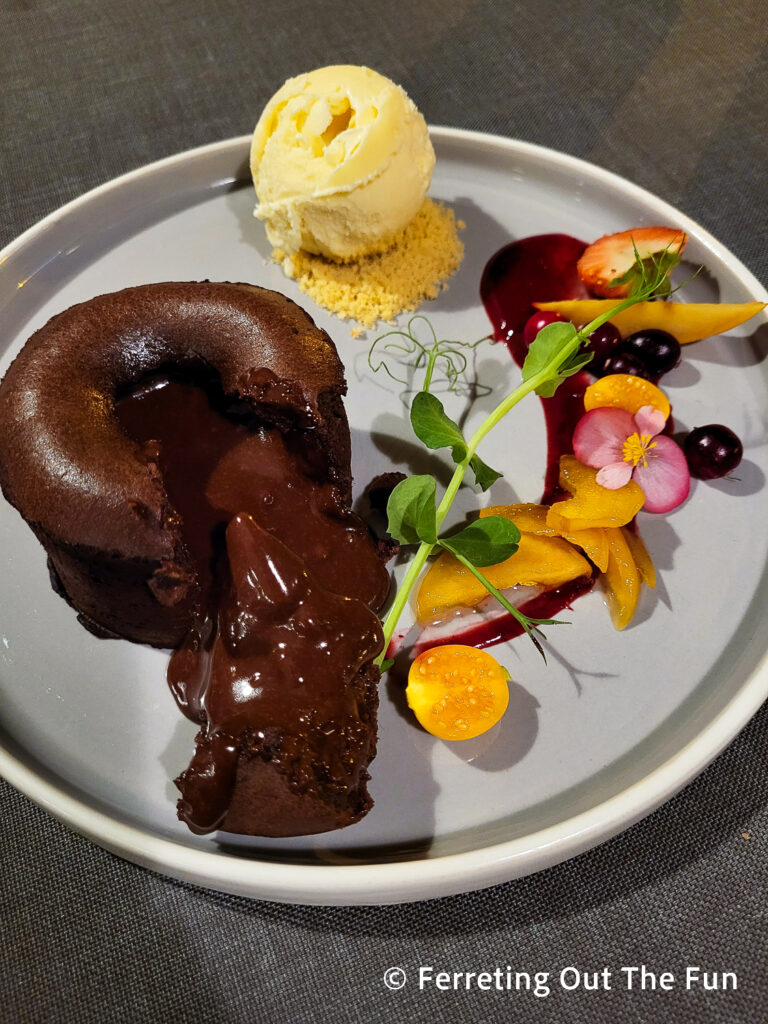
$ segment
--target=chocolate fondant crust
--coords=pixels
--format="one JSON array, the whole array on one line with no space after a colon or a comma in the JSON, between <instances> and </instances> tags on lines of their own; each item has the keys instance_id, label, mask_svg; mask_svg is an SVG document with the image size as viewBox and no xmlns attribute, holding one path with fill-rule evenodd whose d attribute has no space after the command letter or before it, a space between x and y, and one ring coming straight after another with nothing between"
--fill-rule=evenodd
<instances>
[{"instance_id":1,"label":"chocolate fondant crust","mask_svg":"<svg viewBox=\"0 0 768 1024\"><path fill-rule=\"evenodd\" d=\"M263 423L314 432L326 455L329 475L348 497L351 489L349 431L341 398L346 390L342 366L332 341L299 306L278 293L247 284L174 282L146 285L102 295L61 312L30 338L0 384L0 485L6 498L19 510L46 549L61 592L91 629L158 646L175 646L187 628L196 595L195 573L183 543L178 517L168 499L155 455L127 437L114 414L116 398L147 374L167 367L214 370L226 395L246 403Z\"/></svg>"},{"instance_id":2,"label":"chocolate fondant crust","mask_svg":"<svg viewBox=\"0 0 768 1024\"><path fill-rule=\"evenodd\" d=\"M351 520L350 436L342 401L347 386L334 344L297 305L277 293L249 285L204 283L151 284L97 297L60 313L30 338L0 385L0 485L47 550L52 586L77 609L81 623L101 637L119 637L165 647L187 643L174 656L185 670L206 613L222 626L227 607L205 612L212 588L190 532L192 517L172 505L168 462L145 405L140 406L147 432L126 429L125 401L145 402L146 379L180 372L215 379L228 402L255 430L241 450L258 449L259 470L267 457L291 461L269 431L299 442L300 451L323 453L313 489L331 485L334 511L324 529L345 531L360 547L360 582L342 559L323 561L325 551L313 552L317 569L332 590L312 582L302 559L245 516L228 526L294 566L299 607L269 628L290 632L291 614L302 619L293 639L306 645L336 607L338 661L323 662L313 648L289 678L308 705L297 724L291 692L273 688L244 727L240 704L226 704L227 688L206 683L190 716L201 724L196 757L182 777L180 813L197 832L216 826L228 832L272 836L311 834L352 824L370 809L367 768L375 753L378 669L371 663L382 637L374 610L384 600L388 579L373 542ZM206 827L198 827L188 809L195 785L203 791L211 779L194 768L207 755L214 783L220 775L223 803ZM258 663L265 626L240 637L241 618L235 617L228 656L236 661L242 645ZM230 558L229 573L237 566L255 609L268 576ZM249 464L239 465L234 447L228 453L236 480L251 479ZM189 696L194 681L182 672L173 694ZM222 460L214 474L224 488L216 508L228 508ZM291 494L303 492L299 477L284 479ZM312 586L318 591L312 621L306 622ZM210 716L211 707L230 709L221 722ZM305 529L319 533L317 514Z\"/></svg>"}]
</instances>

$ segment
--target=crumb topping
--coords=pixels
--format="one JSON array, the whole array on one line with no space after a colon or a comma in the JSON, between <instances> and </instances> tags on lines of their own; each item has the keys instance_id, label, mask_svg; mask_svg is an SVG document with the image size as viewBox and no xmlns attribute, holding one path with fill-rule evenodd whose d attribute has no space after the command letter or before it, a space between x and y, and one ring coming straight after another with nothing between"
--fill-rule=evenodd
<instances>
[{"instance_id":1,"label":"crumb topping","mask_svg":"<svg viewBox=\"0 0 768 1024\"><path fill-rule=\"evenodd\" d=\"M319 304L342 318L355 320L364 327L372 327L378 320L391 321L398 313L414 310L425 299L435 299L447 285L447 280L459 266L464 254L464 246L457 233L465 225L456 219L451 209L427 197L416 216L396 237L394 242L385 252L342 263L333 262L321 256L301 251L289 256L276 249L272 257L282 265L287 275L295 279L302 290Z\"/></svg>"}]
</instances>

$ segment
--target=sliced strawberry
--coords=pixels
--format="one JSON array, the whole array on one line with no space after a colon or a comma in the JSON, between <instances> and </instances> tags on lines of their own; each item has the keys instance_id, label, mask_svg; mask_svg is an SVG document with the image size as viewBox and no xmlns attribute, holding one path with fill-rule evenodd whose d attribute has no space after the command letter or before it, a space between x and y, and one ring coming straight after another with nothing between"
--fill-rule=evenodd
<instances>
[{"instance_id":1,"label":"sliced strawberry","mask_svg":"<svg viewBox=\"0 0 768 1024\"><path fill-rule=\"evenodd\" d=\"M656 226L635 228L600 238L586 249L577 264L578 276L594 295L614 298L628 295L632 286L634 276L631 272L637 263L635 247L641 260L666 252L679 255L685 246L687 236L679 229Z\"/></svg>"}]
</instances>

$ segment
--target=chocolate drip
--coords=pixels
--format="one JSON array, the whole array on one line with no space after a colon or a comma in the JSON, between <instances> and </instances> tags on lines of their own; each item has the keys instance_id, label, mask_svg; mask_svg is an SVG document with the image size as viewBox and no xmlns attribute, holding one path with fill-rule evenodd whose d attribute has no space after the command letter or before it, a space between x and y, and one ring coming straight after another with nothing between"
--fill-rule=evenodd
<instances>
[{"instance_id":1,"label":"chocolate drip","mask_svg":"<svg viewBox=\"0 0 768 1024\"><path fill-rule=\"evenodd\" d=\"M360 670L381 648L382 637L377 617L363 602L331 592L317 582L302 559L245 515L236 515L225 530L230 580L218 607L217 631L211 643L191 634L170 662L169 679L173 688L185 691L205 722L191 767L177 780L182 796L179 815L196 831L209 831L224 822L234 784L238 751L247 743L249 757L261 756L288 777L292 788L314 800L320 790L336 792L341 801L359 786L370 755L370 732L366 724L366 688L360 680Z\"/></svg>"},{"instance_id":2,"label":"chocolate drip","mask_svg":"<svg viewBox=\"0 0 768 1024\"><path fill-rule=\"evenodd\" d=\"M346 506L339 486L329 480L324 456L310 431L279 431L259 423L228 401L214 382L162 376L145 382L117 402L117 415L125 433L142 445L143 457L157 466L201 584L194 624L170 660L168 681L180 709L201 726L194 760L176 782L182 792L178 814L197 832L219 828L273 835L322 830L354 821L371 805L365 789L367 766L375 751L375 671L369 667L383 640L374 611L385 599L390 581L365 524ZM235 787L246 765L255 766L240 788L250 793L252 778L267 776L263 787L273 804L279 791L288 804L298 797L308 807L304 822L294 806L281 823L279 808L270 808L271 821L247 820L241 809L227 821ZM259 805L259 796L248 795L251 807Z\"/></svg>"}]
</instances>

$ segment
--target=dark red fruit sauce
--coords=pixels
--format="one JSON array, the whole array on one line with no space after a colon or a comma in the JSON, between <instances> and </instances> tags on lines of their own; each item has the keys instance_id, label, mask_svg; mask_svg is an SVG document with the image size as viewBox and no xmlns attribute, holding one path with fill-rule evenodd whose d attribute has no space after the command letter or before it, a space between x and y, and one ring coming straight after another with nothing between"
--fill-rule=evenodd
<instances>
[{"instance_id":1,"label":"dark red fruit sauce","mask_svg":"<svg viewBox=\"0 0 768 1024\"><path fill-rule=\"evenodd\" d=\"M564 234L545 234L522 239L503 248L490 259L484 270L480 287L481 298L493 326L496 340L505 343L515 361L521 366L528 353L523 334L526 321L537 311L532 302L590 298L589 294L578 277L576 265L587 244ZM591 379L583 372L566 380L551 399L541 399L546 424L548 448L542 503L551 503L558 495L559 460L561 455L572 453L572 435L576 424L584 413L583 394Z\"/></svg>"},{"instance_id":2,"label":"dark red fruit sauce","mask_svg":"<svg viewBox=\"0 0 768 1024\"><path fill-rule=\"evenodd\" d=\"M480 287L481 298L493 326L496 341L506 344L514 360L521 366L528 351L523 335L526 322L536 311L532 302L590 298L589 294L579 278L575 267L587 244L565 234L543 234L522 239L505 246L491 258L484 269ZM583 396L591 378L582 371L565 381L552 398L541 399L547 431L547 456L542 503L549 504L561 496L558 480L560 455L572 453L572 434L584 411ZM434 645L460 642L483 648L514 638L522 633L522 628L510 614L458 629L455 634L436 641ZM593 577L574 580L526 602L521 609L529 617L552 618L593 587L594 581Z\"/></svg>"}]
</instances>

